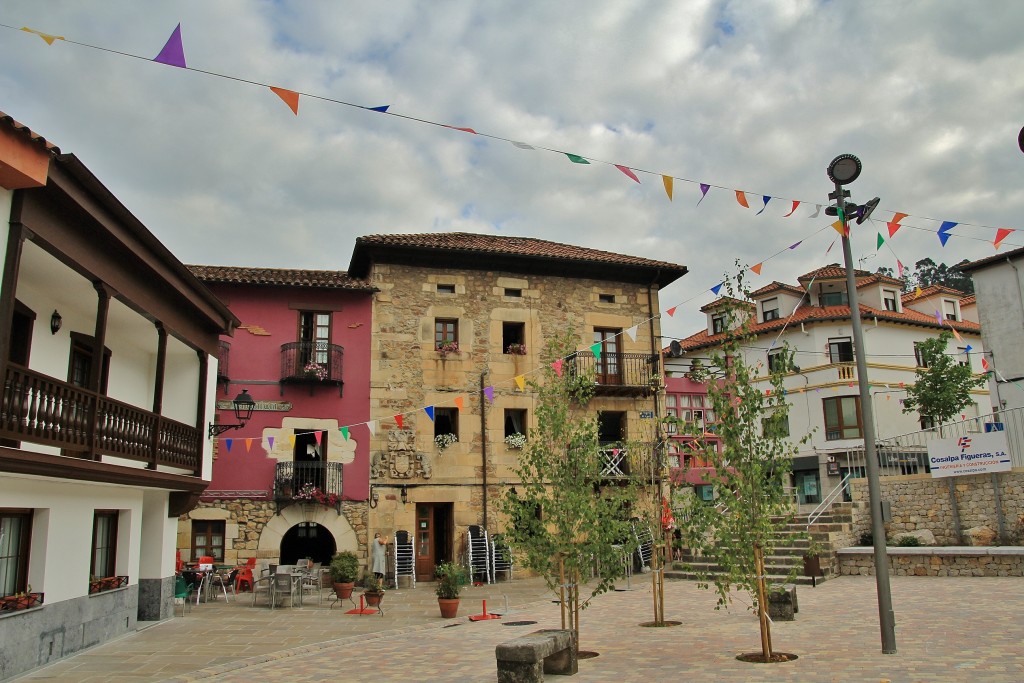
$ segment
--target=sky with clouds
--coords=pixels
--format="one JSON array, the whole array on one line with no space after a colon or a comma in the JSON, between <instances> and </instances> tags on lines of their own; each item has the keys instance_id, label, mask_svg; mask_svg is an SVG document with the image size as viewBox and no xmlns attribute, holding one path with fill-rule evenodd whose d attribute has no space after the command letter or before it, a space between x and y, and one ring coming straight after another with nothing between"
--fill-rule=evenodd
<instances>
[{"instance_id":1,"label":"sky with clouds","mask_svg":"<svg viewBox=\"0 0 1024 683\"><path fill-rule=\"evenodd\" d=\"M254 1L4 0L0 16L0 109L81 159L142 222L185 263L345 270L357 235L459 231L535 237L684 264L691 272L661 293L664 335L687 336L705 324L699 308L714 298L708 290L730 272L764 261L760 277L748 272L748 285L796 281L797 276L843 257L829 217L809 218L832 189L824 170L838 153L856 153L865 170L850 188L854 202L882 197L873 218L852 232L852 253L863 268L909 266L926 257L949 264L992 255L996 227L1024 231L1024 160L1016 139L1024 121L1024 3L739 1L390 2ZM188 71L152 62L179 22ZM900 231L876 251L877 237L896 211L908 214ZM266 85L302 92L297 117ZM944 248L935 231L946 220L958 222ZM68 38L49 46L22 26ZM1024 246L1023 231L1005 239L1003 249ZM667 198L661 175L674 176L674 199ZM470 128L494 137L468 134L427 122ZM751 209L738 206L736 189L746 191ZM340 102L370 107L389 105L391 116ZM592 160L584 166L547 147ZM634 169L640 184L615 168L614 163ZM702 202L699 182L713 186ZM804 203L788 218L793 199Z\"/></svg>"}]
</instances>

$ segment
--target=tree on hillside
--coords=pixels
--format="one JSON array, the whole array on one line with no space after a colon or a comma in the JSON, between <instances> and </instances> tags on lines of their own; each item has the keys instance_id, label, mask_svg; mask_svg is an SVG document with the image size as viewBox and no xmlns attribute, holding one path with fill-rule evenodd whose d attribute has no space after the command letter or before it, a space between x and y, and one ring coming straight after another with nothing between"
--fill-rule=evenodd
<instances>
[{"instance_id":1,"label":"tree on hillside","mask_svg":"<svg viewBox=\"0 0 1024 683\"><path fill-rule=\"evenodd\" d=\"M683 496L683 522L680 527L686 544L695 553L713 558L716 568L712 574L702 577L701 587L708 588L713 582L718 594L718 608L730 606L733 590L744 590L757 605L764 662L775 659L767 610L767 596L770 589L766 582L763 558L779 547L794 542L780 533L793 516L792 500L785 490L792 459L798 448L786 439L789 408L783 387L783 376L792 363L792 352L785 347L767 382L757 381L758 369L747 364L741 352L741 346L751 346L746 323L735 329L728 323L726 329L731 330L712 360L708 385L708 395L718 421L713 432L721 441L721 451L709 445L700 446L699 456L715 469L710 481L715 493L714 503L707 503L692 495ZM689 431L700 445L701 430ZM737 311L729 310L727 316L734 319ZM742 290L741 276L736 286Z\"/></svg>"},{"instance_id":2,"label":"tree on hillside","mask_svg":"<svg viewBox=\"0 0 1024 683\"><path fill-rule=\"evenodd\" d=\"M602 486L608 454L599 445L598 412L588 408L595 382L594 372L579 372L568 360L556 370L551 364L569 356L574 350L571 335L551 342L546 349L543 377L528 384L536 396L537 427L530 433L515 470L519 483L499 501L499 510L511 520L505 537L527 567L543 576L549 588L562 596L563 628L575 629L579 646L579 612L586 608L592 598L613 588L613 581L623 575L623 553L632 553L636 548L630 523L633 504L641 495L633 477L626 477L613 486ZM625 444L614 453L629 458L629 472L646 471L640 450ZM589 597L581 598L581 586L596 566L600 575L588 585Z\"/></svg>"},{"instance_id":3,"label":"tree on hillside","mask_svg":"<svg viewBox=\"0 0 1024 683\"><path fill-rule=\"evenodd\" d=\"M958 270L957 267L967 262L966 259L953 266L948 266L944 263L936 264L930 257L918 261L913 268L905 268L902 279L904 292L914 291L918 286L924 289L933 285L941 285L968 294L974 293L974 286L973 279L968 275ZM876 272L889 277L898 277L890 267L879 267Z\"/></svg>"},{"instance_id":4,"label":"tree on hillside","mask_svg":"<svg viewBox=\"0 0 1024 683\"><path fill-rule=\"evenodd\" d=\"M945 353L952 334L945 330L937 337L916 343L923 367L916 368L916 382L906 388L907 396L904 400L903 413L918 412L921 416L931 417L939 427L959 414L966 407L975 402L969 392L984 385L987 379L984 375L976 376L968 365L960 363L956 357Z\"/></svg>"}]
</instances>

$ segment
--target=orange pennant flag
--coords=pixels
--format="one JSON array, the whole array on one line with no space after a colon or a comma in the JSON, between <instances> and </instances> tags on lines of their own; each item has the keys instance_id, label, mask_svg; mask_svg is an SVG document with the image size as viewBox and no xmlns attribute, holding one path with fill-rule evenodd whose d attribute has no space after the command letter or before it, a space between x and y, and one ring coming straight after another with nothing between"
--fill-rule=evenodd
<instances>
[{"instance_id":1,"label":"orange pennant flag","mask_svg":"<svg viewBox=\"0 0 1024 683\"><path fill-rule=\"evenodd\" d=\"M755 264L757 265L751 267L750 270L754 272L756 274L760 275L762 270L763 262L762 263Z\"/></svg>"},{"instance_id":2,"label":"orange pennant flag","mask_svg":"<svg viewBox=\"0 0 1024 683\"><path fill-rule=\"evenodd\" d=\"M735 190L736 198L738 203L745 208L750 208L748 203L744 192L740 190Z\"/></svg>"},{"instance_id":3,"label":"orange pennant flag","mask_svg":"<svg viewBox=\"0 0 1024 683\"><path fill-rule=\"evenodd\" d=\"M663 175L662 177L665 190L670 201L672 201L673 195L673 176Z\"/></svg>"},{"instance_id":4,"label":"orange pennant flag","mask_svg":"<svg viewBox=\"0 0 1024 683\"><path fill-rule=\"evenodd\" d=\"M289 439L290 447L294 449L295 442L295 438L294 434L290 435L289 434Z\"/></svg>"},{"instance_id":5,"label":"orange pennant flag","mask_svg":"<svg viewBox=\"0 0 1024 683\"><path fill-rule=\"evenodd\" d=\"M519 375L514 377L515 382L517 386L520 391L525 391L525 381L523 375Z\"/></svg>"},{"instance_id":6,"label":"orange pennant flag","mask_svg":"<svg viewBox=\"0 0 1024 683\"><path fill-rule=\"evenodd\" d=\"M291 109L296 116L298 114L299 98L299 93L289 90L281 88L270 86L270 89L282 99Z\"/></svg>"},{"instance_id":7,"label":"orange pennant flag","mask_svg":"<svg viewBox=\"0 0 1024 683\"><path fill-rule=\"evenodd\" d=\"M920 297L923 293L923 292L920 286L917 286L915 290L915 298L916 298Z\"/></svg>"},{"instance_id":8,"label":"orange pennant flag","mask_svg":"<svg viewBox=\"0 0 1024 683\"><path fill-rule=\"evenodd\" d=\"M459 396L454 399L454 402L459 411L463 411L464 401L464 397Z\"/></svg>"},{"instance_id":9,"label":"orange pennant flag","mask_svg":"<svg viewBox=\"0 0 1024 683\"><path fill-rule=\"evenodd\" d=\"M1002 228L998 228L997 231L996 236L993 243L995 248L999 249L1003 240L1010 234L1014 231L1012 229Z\"/></svg>"},{"instance_id":10,"label":"orange pennant flag","mask_svg":"<svg viewBox=\"0 0 1024 683\"><path fill-rule=\"evenodd\" d=\"M952 327L950 323L950 328L954 336L957 341L962 343L963 341L962 337L960 335L956 329Z\"/></svg>"},{"instance_id":11,"label":"orange pennant flag","mask_svg":"<svg viewBox=\"0 0 1024 683\"><path fill-rule=\"evenodd\" d=\"M249 452L251 451L252 442L252 438L246 438L245 441L246 447L246 451Z\"/></svg>"},{"instance_id":12,"label":"orange pennant flag","mask_svg":"<svg viewBox=\"0 0 1024 683\"><path fill-rule=\"evenodd\" d=\"M899 222L908 216L904 213L895 213L892 220L887 224L889 233L889 237L891 238L901 226Z\"/></svg>"}]
</instances>

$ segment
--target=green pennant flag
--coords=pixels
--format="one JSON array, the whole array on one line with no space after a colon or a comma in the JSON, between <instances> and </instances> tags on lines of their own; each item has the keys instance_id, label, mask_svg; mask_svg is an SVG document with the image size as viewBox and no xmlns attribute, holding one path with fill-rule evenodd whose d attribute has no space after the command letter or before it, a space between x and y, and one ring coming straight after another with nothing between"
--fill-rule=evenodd
<instances>
[{"instance_id":1,"label":"green pennant flag","mask_svg":"<svg viewBox=\"0 0 1024 683\"><path fill-rule=\"evenodd\" d=\"M601 350L602 346L601 342L597 342L590 347L591 350L594 355L596 361L599 361L601 357Z\"/></svg>"},{"instance_id":2,"label":"green pennant flag","mask_svg":"<svg viewBox=\"0 0 1024 683\"><path fill-rule=\"evenodd\" d=\"M340 428L340 430L345 440L348 441L349 439L349 427L345 426L344 426Z\"/></svg>"},{"instance_id":3,"label":"green pennant flag","mask_svg":"<svg viewBox=\"0 0 1024 683\"><path fill-rule=\"evenodd\" d=\"M580 156L570 153L566 153L566 157L567 156L571 162L579 164L590 164L590 162L584 158Z\"/></svg>"},{"instance_id":4,"label":"green pennant flag","mask_svg":"<svg viewBox=\"0 0 1024 683\"><path fill-rule=\"evenodd\" d=\"M879 232L877 235L877 242L876 251L884 244L884 240L883 235Z\"/></svg>"}]
</instances>

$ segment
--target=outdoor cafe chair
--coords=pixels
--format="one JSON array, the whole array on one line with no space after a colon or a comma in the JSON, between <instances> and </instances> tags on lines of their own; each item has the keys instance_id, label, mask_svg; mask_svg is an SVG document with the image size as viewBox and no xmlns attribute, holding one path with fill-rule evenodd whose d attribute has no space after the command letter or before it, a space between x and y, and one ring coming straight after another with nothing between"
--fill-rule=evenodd
<instances>
[{"instance_id":1,"label":"outdoor cafe chair","mask_svg":"<svg viewBox=\"0 0 1024 683\"><path fill-rule=\"evenodd\" d=\"M266 595L268 599L268 603L272 607L273 601L274 577L267 575L255 580L252 585L253 604L254 608L260 595Z\"/></svg>"},{"instance_id":2,"label":"outdoor cafe chair","mask_svg":"<svg viewBox=\"0 0 1024 683\"><path fill-rule=\"evenodd\" d=\"M287 596L289 600L289 606L294 606L295 602L296 588L300 588L297 584L291 572L294 567L287 567L279 566L277 572L273 575L273 579L271 599L271 609L276 607L279 599Z\"/></svg>"},{"instance_id":3,"label":"outdoor cafe chair","mask_svg":"<svg viewBox=\"0 0 1024 683\"><path fill-rule=\"evenodd\" d=\"M183 607L182 614L183 618L189 606L189 602L193 588L192 584L187 582L186 578L180 574L175 577L174 594L174 600L181 599Z\"/></svg>"}]
</instances>

